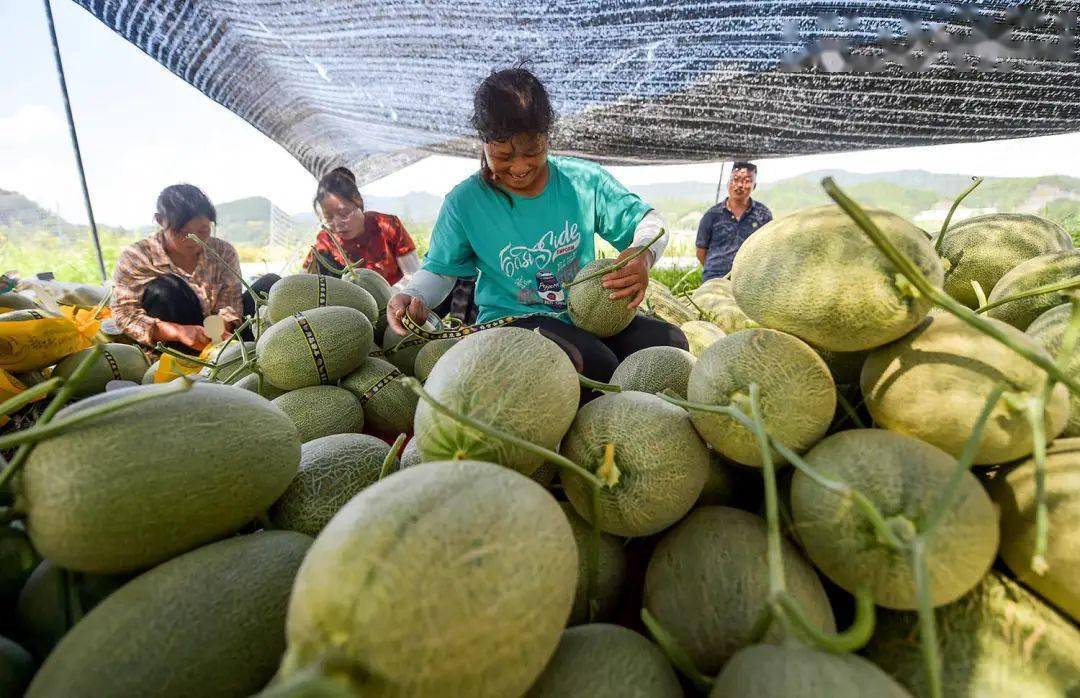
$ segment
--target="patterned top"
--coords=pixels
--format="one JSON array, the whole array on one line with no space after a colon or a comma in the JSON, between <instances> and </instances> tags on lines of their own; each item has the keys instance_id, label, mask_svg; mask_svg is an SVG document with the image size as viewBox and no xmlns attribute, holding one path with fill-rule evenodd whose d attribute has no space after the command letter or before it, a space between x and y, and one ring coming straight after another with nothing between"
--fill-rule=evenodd
<instances>
[{"instance_id":1,"label":"patterned top","mask_svg":"<svg viewBox=\"0 0 1080 698\"><path fill-rule=\"evenodd\" d=\"M193 272L189 273L176 266L165 251L165 232L160 231L123 249L115 268L112 304L112 314L120 330L137 342L146 345L152 344L151 332L156 320L146 314L142 307L141 298L146 285L154 279L167 274L174 274L188 283L200 301L204 315L220 314L226 323L241 321L242 310L242 286L238 278L217 258L204 252L200 257ZM240 267L237 253L231 243L212 236L207 242L209 246L223 258L228 266L238 271Z\"/></svg>"},{"instance_id":2,"label":"patterned top","mask_svg":"<svg viewBox=\"0 0 1080 698\"><path fill-rule=\"evenodd\" d=\"M772 220L772 212L763 204L751 198L749 207L742 217L737 220L727 206L728 198L706 211L699 225L695 247L707 249L702 281L726 275L731 269L734 257L745 240L759 228Z\"/></svg>"},{"instance_id":3,"label":"patterned top","mask_svg":"<svg viewBox=\"0 0 1080 698\"><path fill-rule=\"evenodd\" d=\"M363 267L375 270L392 286L404 276L396 259L416 250L416 245L399 219L395 216L372 211L365 211L365 234L349 240L336 238L353 263L363 259ZM317 234L315 248L324 257L343 267L345 262L326 229L322 229ZM304 269L326 275L341 276L323 265L309 252L303 264Z\"/></svg>"}]
</instances>

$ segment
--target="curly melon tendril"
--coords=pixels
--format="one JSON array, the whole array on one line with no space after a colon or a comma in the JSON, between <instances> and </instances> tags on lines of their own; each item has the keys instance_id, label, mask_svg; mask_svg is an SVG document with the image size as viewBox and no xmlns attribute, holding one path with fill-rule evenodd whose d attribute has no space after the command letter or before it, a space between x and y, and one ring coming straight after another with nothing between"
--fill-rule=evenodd
<instances>
[{"instance_id":1,"label":"curly melon tendril","mask_svg":"<svg viewBox=\"0 0 1080 698\"><path fill-rule=\"evenodd\" d=\"M647 609L643 608L640 614L642 621L655 641L671 664L693 683L702 694L708 694L711 690L715 680L704 674L698 669L689 655L673 636L668 632Z\"/></svg>"},{"instance_id":2,"label":"curly melon tendril","mask_svg":"<svg viewBox=\"0 0 1080 698\"><path fill-rule=\"evenodd\" d=\"M975 312L981 314L1009 303L1021 299L1074 289L1080 287L1080 275L1067 280L1044 285L1016 293L993 302L986 303L984 299L980 301L980 306Z\"/></svg>"},{"instance_id":3,"label":"curly melon tendril","mask_svg":"<svg viewBox=\"0 0 1080 698\"><path fill-rule=\"evenodd\" d=\"M1075 394L1080 394L1080 379L1069 376L1051 359L1040 352L1020 344L999 328L931 284L923 272L885 236L864 210L841 190L830 176L822 180L823 187L828 194L870 238L876 246L923 296L990 338L1002 344L1045 371L1056 380L1064 384Z\"/></svg>"},{"instance_id":4,"label":"curly melon tendril","mask_svg":"<svg viewBox=\"0 0 1080 698\"><path fill-rule=\"evenodd\" d=\"M662 228L659 233L645 245L626 258L610 266L596 272L591 273L579 279L577 278L563 285L566 289L593 279L605 276L623 268L639 256L650 249L657 241L667 233Z\"/></svg>"},{"instance_id":5,"label":"curly melon tendril","mask_svg":"<svg viewBox=\"0 0 1080 698\"><path fill-rule=\"evenodd\" d=\"M398 456L404 444L407 434L401 433L395 440L391 446L381 466L378 479L382 480L389 474L394 461Z\"/></svg>"},{"instance_id":6,"label":"curly melon tendril","mask_svg":"<svg viewBox=\"0 0 1080 698\"><path fill-rule=\"evenodd\" d=\"M948 212L942 224L934 249L935 252L940 258L941 254L941 248L945 234L953 216L960 203L982 183L983 177L972 177L972 183L955 199Z\"/></svg>"}]
</instances>

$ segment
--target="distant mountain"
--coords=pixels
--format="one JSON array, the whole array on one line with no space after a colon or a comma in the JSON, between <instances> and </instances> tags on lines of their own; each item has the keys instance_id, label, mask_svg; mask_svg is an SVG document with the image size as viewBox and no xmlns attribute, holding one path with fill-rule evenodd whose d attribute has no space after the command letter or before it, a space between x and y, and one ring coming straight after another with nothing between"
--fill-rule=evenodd
<instances>
[{"instance_id":1,"label":"distant mountain","mask_svg":"<svg viewBox=\"0 0 1080 698\"><path fill-rule=\"evenodd\" d=\"M17 192L0 189L0 226L37 226L50 227L56 229L66 229L72 227L68 222Z\"/></svg>"}]
</instances>

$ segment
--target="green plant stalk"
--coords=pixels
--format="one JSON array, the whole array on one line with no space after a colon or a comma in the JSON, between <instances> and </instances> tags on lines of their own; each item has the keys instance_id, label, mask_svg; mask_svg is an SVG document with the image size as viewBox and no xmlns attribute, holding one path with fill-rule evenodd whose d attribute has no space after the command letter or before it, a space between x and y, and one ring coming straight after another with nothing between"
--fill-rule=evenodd
<instances>
[{"instance_id":1,"label":"green plant stalk","mask_svg":"<svg viewBox=\"0 0 1080 698\"><path fill-rule=\"evenodd\" d=\"M599 611L599 605L597 600L599 559L600 555L601 535L600 523L601 519L600 489L594 486L590 488L590 502L592 521L590 533L587 566L586 593L588 618L589 622L595 621Z\"/></svg>"},{"instance_id":2,"label":"green plant stalk","mask_svg":"<svg viewBox=\"0 0 1080 698\"><path fill-rule=\"evenodd\" d=\"M20 445L35 443L62 433L75 426L135 404L167 396L188 390L194 382L187 380L176 383L170 383L158 390L136 390L131 394L94 407L88 408L70 416L42 425L40 420L35 426L0 437L0 451Z\"/></svg>"},{"instance_id":3,"label":"green plant stalk","mask_svg":"<svg viewBox=\"0 0 1080 698\"><path fill-rule=\"evenodd\" d=\"M406 435L402 432L395 440L391 446L381 466L378 479L382 480L389 474L394 461L398 456L405 441Z\"/></svg>"},{"instance_id":4,"label":"green plant stalk","mask_svg":"<svg viewBox=\"0 0 1080 698\"><path fill-rule=\"evenodd\" d=\"M671 288L673 294L677 295L683 286L697 270L695 267L691 267L686 273L681 276Z\"/></svg>"},{"instance_id":5,"label":"green plant stalk","mask_svg":"<svg viewBox=\"0 0 1080 698\"><path fill-rule=\"evenodd\" d=\"M920 644L931 698L943 698L942 675L942 668L934 613L930 595L929 575L926 562L925 541L922 534L915 537L911 544L910 553L917 595L918 617L920 632Z\"/></svg>"},{"instance_id":6,"label":"green plant stalk","mask_svg":"<svg viewBox=\"0 0 1080 698\"><path fill-rule=\"evenodd\" d=\"M676 639L667 632L647 609L643 608L641 612L641 619L656 643L661 649L671 664L688 679L692 682L701 694L708 694L711 690L714 681L698 669L689 655Z\"/></svg>"},{"instance_id":7,"label":"green plant stalk","mask_svg":"<svg viewBox=\"0 0 1080 698\"><path fill-rule=\"evenodd\" d=\"M711 323L716 314L706 312L696 303L688 293L685 293L680 296L692 305L691 306L698 311L699 319L709 320Z\"/></svg>"},{"instance_id":8,"label":"green plant stalk","mask_svg":"<svg viewBox=\"0 0 1080 698\"><path fill-rule=\"evenodd\" d=\"M0 404L0 415L9 415L51 392L63 383L64 379L60 377L53 377L46 381L25 390Z\"/></svg>"},{"instance_id":9,"label":"green plant stalk","mask_svg":"<svg viewBox=\"0 0 1080 698\"><path fill-rule=\"evenodd\" d=\"M1049 526L1045 484L1046 472L1045 396L1041 394L1029 398L1026 411L1034 442L1033 457L1035 468L1035 512L1036 534L1035 548L1030 564L1032 571L1041 576L1048 572L1049 566L1047 559L1048 533ZM1047 386L1052 390L1052 384Z\"/></svg>"},{"instance_id":10,"label":"green plant stalk","mask_svg":"<svg viewBox=\"0 0 1080 698\"><path fill-rule=\"evenodd\" d=\"M601 479L586 469L555 452L481 422L448 407L439 402L426 392L418 380L409 376L402 376L397 379L410 389L435 410L452 419L489 436L521 448L552 462L563 470L567 470L582 478L593 487L602 488L606 486Z\"/></svg>"},{"instance_id":11,"label":"green plant stalk","mask_svg":"<svg viewBox=\"0 0 1080 698\"><path fill-rule=\"evenodd\" d=\"M358 265L358 263L351 262L348 255L335 235L331 232L327 230L329 237L344 260L346 265L342 273L344 276L344 272L348 272L350 275L354 273Z\"/></svg>"},{"instance_id":12,"label":"green plant stalk","mask_svg":"<svg viewBox=\"0 0 1080 698\"><path fill-rule=\"evenodd\" d=\"M859 587L855 593L856 610L852 625L842 632L833 634L825 632L806 617L795 598L786 591L778 596L777 601L785 613L805 636L809 638L817 649L837 654L854 652L865 646L872 637L876 624L875 608L872 595L867 588Z\"/></svg>"},{"instance_id":13,"label":"green plant stalk","mask_svg":"<svg viewBox=\"0 0 1080 698\"><path fill-rule=\"evenodd\" d=\"M100 355L102 350L100 345L94 345L70 376L59 389L36 422L35 427L48 424L59 410L74 396L75 391L84 380L93 363ZM33 448L33 444L25 444L20 447L0 474L0 491L3 491L10 480L23 466ZM0 446L0 450L6 450L5 447Z\"/></svg>"},{"instance_id":14,"label":"green plant stalk","mask_svg":"<svg viewBox=\"0 0 1080 698\"><path fill-rule=\"evenodd\" d=\"M981 443L986 424L992 412L1005 390L1004 385L997 385L989 394L968 438L965 443L948 481L929 514L925 519L921 533L925 535L932 534L947 512L953 506L964 475L969 472Z\"/></svg>"},{"instance_id":15,"label":"green plant stalk","mask_svg":"<svg viewBox=\"0 0 1080 698\"><path fill-rule=\"evenodd\" d=\"M593 380L579 373L578 376L579 382L582 387L602 392L621 392L622 390L620 386L601 382Z\"/></svg>"},{"instance_id":16,"label":"green plant stalk","mask_svg":"<svg viewBox=\"0 0 1080 698\"><path fill-rule=\"evenodd\" d=\"M749 635L749 639L747 645L759 644L763 642L773 623L777 617L773 604L767 604L763 608Z\"/></svg>"},{"instance_id":17,"label":"green plant stalk","mask_svg":"<svg viewBox=\"0 0 1080 698\"><path fill-rule=\"evenodd\" d=\"M866 428L865 425L857 414L856 410L842 393L838 386L836 390L837 401L845 413L852 421L855 426L860 429Z\"/></svg>"},{"instance_id":18,"label":"green plant stalk","mask_svg":"<svg viewBox=\"0 0 1080 698\"><path fill-rule=\"evenodd\" d=\"M887 238L866 214L861 207L840 190L830 176L821 182L827 193L846 212L917 291L937 305L972 327L1005 346L1045 371L1056 380L1063 383L1075 394L1080 394L1080 381L1065 374L1052 360L1041 353L1019 344L994 325L932 285L920 269Z\"/></svg>"},{"instance_id":19,"label":"green plant stalk","mask_svg":"<svg viewBox=\"0 0 1080 698\"><path fill-rule=\"evenodd\" d=\"M155 351L161 354L166 354L174 358L186 363L198 365L205 368L214 369L217 365L183 353L166 346L159 341L155 346Z\"/></svg>"},{"instance_id":20,"label":"green plant stalk","mask_svg":"<svg viewBox=\"0 0 1080 698\"><path fill-rule=\"evenodd\" d=\"M946 217L943 221L935 247L935 252L940 258L941 254L941 247L944 235L954 214L960 203L982 183L983 178L979 177L972 177L973 181L954 201L948 212Z\"/></svg>"},{"instance_id":21,"label":"green plant stalk","mask_svg":"<svg viewBox=\"0 0 1080 698\"><path fill-rule=\"evenodd\" d=\"M240 373L251 368L256 362L255 356L248 360L242 360L240 364L226 377L222 381L223 384L232 385Z\"/></svg>"},{"instance_id":22,"label":"green plant stalk","mask_svg":"<svg viewBox=\"0 0 1080 698\"><path fill-rule=\"evenodd\" d=\"M236 332L232 333L230 336L218 350L216 356L220 357L224 352L236 339L239 333L240 329L239 327ZM218 365L218 361L214 361L214 368L210 370L209 376L210 380L215 380L218 372L222 367ZM250 321L248 319L245 323Z\"/></svg>"},{"instance_id":23,"label":"green plant stalk","mask_svg":"<svg viewBox=\"0 0 1080 698\"><path fill-rule=\"evenodd\" d=\"M579 279L575 279L564 285L566 289L593 279L602 277L624 268L628 264L653 246L666 232L663 228L659 233L645 245L629 256L613 265L602 270L587 275Z\"/></svg>"},{"instance_id":24,"label":"green plant stalk","mask_svg":"<svg viewBox=\"0 0 1080 698\"><path fill-rule=\"evenodd\" d=\"M1074 278L1029 289L980 306L975 312L981 314L1011 302L1022 299L1080 287L1080 277L1074 277Z\"/></svg>"},{"instance_id":25,"label":"green plant stalk","mask_svg":"<svg viewBox=\"0 0 1080 698\"><path fill-rule=\"evenodd\" d=\"M1070 320L1063 334L1061 344L1056 359L1062 370L1066 370L1067 364L1077 347L1080 337L1080 296L1074 295L1071 299L1070 306L1071 304Z\"/></svg>"},{"instance_id":26,"label":"green plant stalk","mask_svg":"<svg viewBox=\"0 0 1080 698\"><path fill-rule=\"evenodd\" d=\"M233 275L237 278L258 304L259 299L266 300L266 295L255 291L239 272L232 267L224 258L197 236L189 233L186 237L191 240L197 243L208 253L214 257Z\"/></svg>"},{"instance_id":27,"label":"green plant stalk","mask_svg":"<svg viewBox=\"0 0 1080 698\"><path fill-rule=\"evenodd\" d=\"M987 303L987 297L984 290L977 280L972 279L970 283L976 296L977 302L979 307L985 306Z\"/></svg>"}]
</instances>

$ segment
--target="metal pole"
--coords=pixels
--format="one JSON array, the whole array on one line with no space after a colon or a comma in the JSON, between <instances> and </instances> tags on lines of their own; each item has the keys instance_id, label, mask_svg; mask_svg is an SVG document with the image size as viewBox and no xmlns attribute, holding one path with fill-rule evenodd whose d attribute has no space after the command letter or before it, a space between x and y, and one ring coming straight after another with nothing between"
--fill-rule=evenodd
<instances>
[{"instance_id":1,"label":"metal pole","mask_svg":"<svg viewBox=\"0 0 1080 698\"><path fill-rule=\"evenodd\" d=\"M87 214L103 282L108 280L97 228L93 212L73 116L54 23L50 0L43 0L51 38L56 67L67 118L68 124L84 198Z\"/></svg>"},{"instance_id":2,"label":"metal pole","mask_svg":"<svg viewBox=\"0 0 1080 698\"><path fill-rule=\"evenodd\" d=\"M726 167L726 161L721 161L721 170L716 192L714 204L718 204L720 201L724 175L724 171Z\"/></svg>"}]
</instances>

